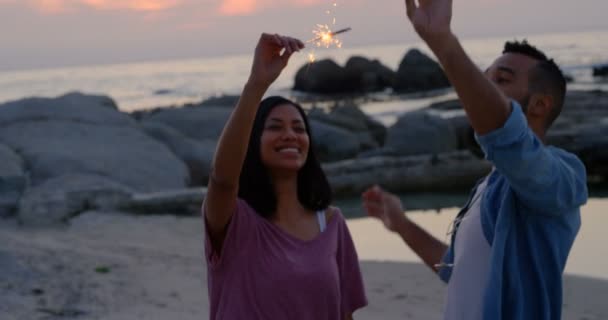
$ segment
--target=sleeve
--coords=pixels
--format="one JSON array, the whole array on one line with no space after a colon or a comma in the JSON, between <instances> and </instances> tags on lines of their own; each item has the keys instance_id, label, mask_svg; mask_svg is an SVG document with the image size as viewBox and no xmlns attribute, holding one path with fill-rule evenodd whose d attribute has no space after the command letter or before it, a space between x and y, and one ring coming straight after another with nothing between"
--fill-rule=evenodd
<instances>
[{"instance_id":1,"label":"sleeve","mask_svg":"<svg viewBox=\"0 0 608 320\"><path fill-rule=\"evenodd\" d=\"M538 212L556 215L569 209L584 204L587 198L586 175L585 167L577 157L567 152L545 146L536 135L528 126L526 118L521 108L517 102L512 102L512 112L503 127L481 136L475 135L485 154L487 159L493 163L497 171L505 176L516 195L524 204Z\"/></svg>"},{"instance_id":2,"label":"sleeve","mask_svg":"<svg viewBox=\"0 0 608 320\"><path fill-rule=\"evenodd\" d=\"M243 250L246 245L254 234L258 222L255 211L242 199L237 199L237 203L235 210L227 227L225 238L219 251L213 248L209 235L207 221L205 217L204 208L202 213L205 227L205 257L210 267L215 268L227 263L240 251L237 250Z\"/></svg>"},{"instance_id":3,"label":"sleeve","mask_svg":"<svg viewBox=\"0 0 608 320\"><path fill-rule=\"evenodd\" d=\"M437 273L439 277L443 282L447 284L450 280L453 269L454 250L452 245L450 245L444 254L441 260L438 264Z\"/></svg>"},{"instance_id":4,"label":"sleeve","mask_svg":"<svg viewBox=\"0 0 608 320\"><path fill-rule=\"evenodd\" d=\"M341 303L341 313L343 317L353 314L357 310L367 305L368 303L365 293L364 285L361 272L357 253L351 236L347 226L341 213L336 213L341 221L340 222L337 256L337 262L340 275Z\"/></svg>"}]
</instances>

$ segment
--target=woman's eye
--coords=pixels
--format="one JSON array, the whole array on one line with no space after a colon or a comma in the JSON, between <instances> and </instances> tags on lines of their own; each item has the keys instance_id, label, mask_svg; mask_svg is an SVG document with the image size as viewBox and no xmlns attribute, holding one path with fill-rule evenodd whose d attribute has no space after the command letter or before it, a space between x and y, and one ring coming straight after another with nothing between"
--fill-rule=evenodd
<instances>
[{"instance_id":1,"label":"woman's eye","mask_svg":"<svg viewBox=\"0 0 608 320\"><path fill-rule=\"evenodd\" d=\"M304 133L306 131L304 127L297 127L293 129L295 130L294 131L298 133Z\"/></svg>"},{"instance_id":2,"label":"woman's eye","mask_svg":"<svg viewBox=\"0 0 608 320\"><path fill-rule=\"evenodd\" d=\"M266 129L269 130L275 131L280 130L281 130L281 127L277 125L269 125L271 126L267 126Z\"/></svg>"}]
</instances>

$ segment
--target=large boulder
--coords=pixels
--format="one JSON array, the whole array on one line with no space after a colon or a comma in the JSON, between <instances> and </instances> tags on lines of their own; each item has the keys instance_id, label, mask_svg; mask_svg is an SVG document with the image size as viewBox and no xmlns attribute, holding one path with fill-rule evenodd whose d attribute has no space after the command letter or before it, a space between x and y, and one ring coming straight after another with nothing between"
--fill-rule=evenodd
<instances>
[{"instance_id":1,"label":"large boulder","mask_svg":"<svg viewBox=\"0 0 608 320\"><path fill-rule=\"evenodd\" d=\"M377 148L383 144L386 134L386 128L380 123L374 120L361 111L356 105L343 105L334 108L328 113L321 109L315 108L308 113L308 117L323 123L346 130L358 137L360 147L360 151Z\"/></svg>"},{"instance_id":2,"label":"large boulder","mask_svg":"<svg viewBox=\"0 0 608 320\"><path fill-rule=\"evenodd\" d=\"M366 58L358 56L352 56L347 62L344 68L346 86L353 88L353 91L362 93L367 92L381 91L392 86L395 78L395 72L389 68L383 65L377 60L370 60Z\"/></svg>"},{"instance_id":3,"label":"large boulder","mask_svg":"<svg viewBox=\"0 0 608 320\"><path fill-rule=\"evenodd\" d=\"M13 214L26 184L26 177L24 171L24 164L20 156L7 146L0 144L0 218L9 216Z\"/></svg>"},{"instance_id":4,"label":"large boulder","mask_svg":"<svg viewBox=\"0 0 608 320\"><path fill-rule=\"evenodd\" d=\"M145 134L131 117L120 112L100 98L73 94L53 99L25 99L0 106L0 141L17 151L27 164L32 186L37 186L46 180L68 174L77 173L96 174L143 192L147 192L186 187L190 183L187 167L164 145Z\"/></svg>"},{"instance_id":5,"label":"large boulder","mask_svg":"<svg viewBox=\"0 0 608 320\"><path fill-rule=\"evenodd\" d=\"M313 147L320 161L327 162L342 160L354 157L360 152L361 146L359 137L347 130L337 127L312 119L310 122L313 145Z\"/></svg>"},{"instance_id":6,"label":"large boulder","mask_svg":"<svg viewBox=\"0 0 608 320\"><path fill-rule=\"evenodd\" d=\"M392 155L404 156L426 154L436 154L454 151L458 149L458 139L449 121L437 115L431 113L425 110L421 110L407 113L401 116L395 124L389 128L385 148Z\"/></svg>"},{"instance_id":7,"label":"large boulder","mask_svg":"<svg viewBox=\"0 0 608 320\"><path fill-rule=\"evenodd\" d=\"M345 83L345 70L332 60L326 59L311 64L307 64L301 67L297 72L295 77L294 90L324 94L346 93L353 89Z\"/></svg>"},{"instance_id":8,"label":"large boulder","mask_svg":"<svg viewBox=\"0 0 608 320\"><path fill-rule=\"evenodd\" d=\"M28 121L43 121L47 120L64 121L74 121L84 123L98 124L118 126L135 126L136 122L126 114L119 112L115 102L110 98L105 96L89 95L76 92L53 98L40 98L36 97L23 99L2 104L0 104L0 126L17 122Z\"/></svg>"},{"instance_id":9,"label":"large boulder","mask_svg":"<svg viewBox=\"0 0 608 320\"><path fill-rule=\"evenodd\" d=\"M162 123L171 127L177 130L184 135L198 141L203 141L207 139L216 140L218 139L232 111L232 108L220 107L210 107L195 107L169 108L157 111L142 118L141 121Z\"/></svg>"},{"instance_id":10,"label":"large boulder","mask_svg":"<svg viewBox=\"0 0 608 320\"><path fill-rule=\"evenodd\" d=\"M331 110L330 115L334 118L352 123L354 127L363 127L363 130L368 131L379 146L383 145L386 139L387 129L383 124L364 113L357 105L341 105Z\"/></svg>"},{"instance_id":11,"label":"large boulder","mask_svg":"<svg viewBox=\"0 0 608 320\"><path fill-rule=\"evenodd\" d=\"M488 173L492 166L489 162L474 156L467 151L460 151L435 155L424 155L400 157L375 157L352 159L327 164L323 166L329 181L336 196L354 196L359 195L371 185L377 184L393 192L455 191L470 188L479 179Z\"/></svg>"},{"instance_id":12,"label":"large boulder","mask_svg":"<svg viewBox=\"0 0 608 320\"><path fill-rule=\"evenodd\" d=\"M593 76L596 77L608 77L608 64L604 65L598 65L593 67Z\"/></svg>"},{"instance_id":13,"label":"large boulder","mask_svg":"<svg viewBox=\"0 0 608 320\"><path fill-rule=\"evenodd\" d=\"M198 106L215 106L228 107L232 107L236 106L237 103L241 96L237 95L220 95L222 96L218 96L210 97L202 101Z\"/></svg>"},{"instance_id":14,"label":"large boulder","mask_svg":"<svg viewBox=\"0 0 608 320\"><path fill-rule=\"evenodd\" d=\"M438 63L434 61L417 49L412 49L406 53L399 66L393 88L397 93L408 93L433 90L449 87L450 83Z\"/></svg>"},{"instance_id":15,"label":"large boulder","mask_svg":"<svg viewBox=\"0 0 608 320\"><path fill-rule=\"evenodd\" d=\"M556 129L548 131L546 139L547 143L566 150L575 154L584 162L588 175L597 175L608 179L608 117L594 123L587 123L566 128Z\"/></svg>"},{"instance_id":16,"label":"large boulder","mask_svg":"<svg viewBox=\"0 0 608 320\"><path fill-rule=\"evenodd\" d=\"M190 181L192 186L202 186L207 185L217 141L213 140L207 140L197 141L182 134L177 130L167 125L161 123L150 121L142 121L142 127L147 134L166 145L170 150L188 166L190 174Z\"/></svg>"},{"instance_id":17,"label":"large boulder","mask_svg":"<svg viewBox=\"0 0 608 320\"><path fill-rule=\"evenodd\" d=\"M28 226L49 226L67 222L71 218L82 212L92 208L117 206L129 199L134 190L124 185L101 176L89 174L67 174L50 179L35 187L26 190L20 201L18 218L21 223Z\"/></svg>"},{"instance_id":18,"label":"large boulder","mask_svg":"<svg viewBox=\"0 0 608 320\"><path fill-rule=\"evenodd\" d=\"M475 137L474 131L471 126L468 118L459 99L451 99L449 100L443 101L431 104L428 108L439 114L450 123L450 125L457 137L458 145L458 150L468 150L478 157L484 157L484 154Z\"/></svg>"}]
</instances>

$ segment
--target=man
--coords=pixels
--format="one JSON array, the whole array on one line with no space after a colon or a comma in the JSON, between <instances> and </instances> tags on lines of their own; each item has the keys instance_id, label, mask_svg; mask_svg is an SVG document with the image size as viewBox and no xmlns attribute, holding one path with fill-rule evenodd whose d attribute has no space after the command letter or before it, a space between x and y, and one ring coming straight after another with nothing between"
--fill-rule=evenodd
<instances>
[{"instance_id":1,"label":"man","mask_svg":"<svg viewBox=\"0 0 608 320\"><path fill-rule=\"evenodd\" d=\"M586 202L587 196L585 167L576 156L543 143L546 131L561 111L565 93L565 80L559 68L542 53L526 43L507 43L503 54L483 73L475 66L451 31L452 0L405 0L407 15L416 31L437 57L459 97L486 158L494 164L493 171L476 186L469 201L454 221L449 247L405 217L399 199L375 186L363 193L364 205L369 215L380 218L388 229L396 233L448 284L444 319L490 320L509 319L560 319L562 300L562 276L567 257L580 226L580 206Z\"/></svg>"}]
</instances>

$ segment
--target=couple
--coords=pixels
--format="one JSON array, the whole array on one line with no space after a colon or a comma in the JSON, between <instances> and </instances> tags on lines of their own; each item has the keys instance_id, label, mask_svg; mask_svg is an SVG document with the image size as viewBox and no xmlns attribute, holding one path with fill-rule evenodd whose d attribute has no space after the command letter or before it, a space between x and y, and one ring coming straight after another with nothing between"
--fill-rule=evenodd
<instances>
[{"instance_id":1,"label":"couple","mask_svg":"<svg viewBox=\"0 0 608 320\"><path fill-rule=\"evenodd\" d=\"M580 207L587 199L585 168L573 154L543 144L545 133L560 113L564 101L565 81L560 69L541 52L524 42L507 43L502 55L482 74L465 53L450 27L452 6L450 0L405 0L407 14L416 31L437 57L458 95L487 159L495 165L493 171L476 185L468 202L455 219L450 246L436 239L407 218L397 197L377 187L370 188L363 195L364 206L369 215L381 219L388 229L398 234L447 285L445 319L560 319L562 300L562 275L567 257L580 225ZM345 221L339 210L331 206L331 189L311 147L309 122L300 106L281 97L262 98L268 88L285 67L291 55L304 47L301 41L287 37L263 34L256 48L251 74L219 141L203 210L206 228L206 251L211 319L352 319L354 312L367 304L357 255Z\"/></svg>"}]
</instances>

